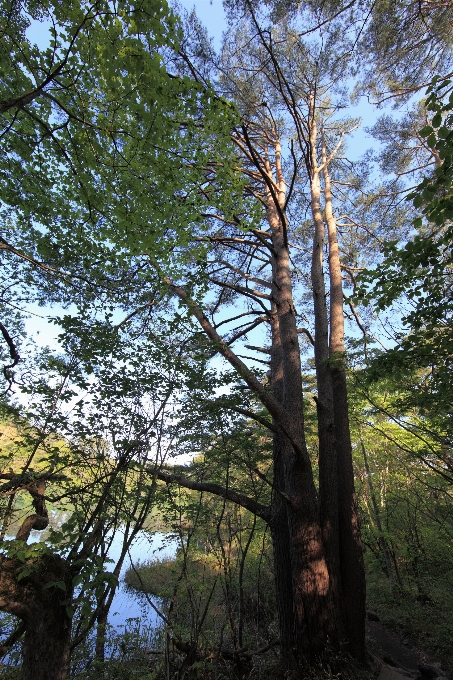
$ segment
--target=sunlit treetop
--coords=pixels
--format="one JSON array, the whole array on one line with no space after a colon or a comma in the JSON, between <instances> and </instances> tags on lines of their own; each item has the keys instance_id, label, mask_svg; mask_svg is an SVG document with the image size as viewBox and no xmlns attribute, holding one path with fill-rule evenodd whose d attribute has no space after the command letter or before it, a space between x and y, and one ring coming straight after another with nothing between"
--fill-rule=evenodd
<instances>
[{"instance_id":1,"label":"sunlit treetop","mask_svg":"<svg viewBox=\"0 0 453 680\"><path fill-rule=\"evenodd\" d=\"M89 256L89 241L113 244L116 258L123 250L126 256L148 253L167 262L178 247L186 246L202 222L199 216L215 203L217 211L240 212L240 190L233 199L236 182L227 161L233 155L228 133L235 115L233 107L190 78L171 71L169 55L176 53L180 31L178 20L163 0L147 0L113 3L101 1L92 2L2 3L0 106L1 121L0 202L7 243L45 259L56 257L56 247L79 251L83 241ZM216 163L218 182L230 190L205 194L197 190L204 183L206 175ZM30 24L43 35L44 48L33 45L27 37Z\"/></svg>"}]
</instances>

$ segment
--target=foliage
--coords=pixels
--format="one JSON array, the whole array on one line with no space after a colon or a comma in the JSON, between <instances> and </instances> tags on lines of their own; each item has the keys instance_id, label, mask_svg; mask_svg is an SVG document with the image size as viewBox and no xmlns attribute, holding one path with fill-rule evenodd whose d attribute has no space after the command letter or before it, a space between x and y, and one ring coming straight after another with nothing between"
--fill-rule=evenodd
<instances>
[{"instance_id":1,"label":"foliage","mask_svg":"<svg viewBox=\"0 0 453 680\"><path fill-rule=\"evenodd\" d=\"M131 327L122 327L138 313L147 312L166 293L160 277L159 262L174 272L192 262L202 278L203 245L188 246L204 211L214 202L221 211L241 210L241 199L230 200L237 183L230 172L228 128L236 118L232 107L190 78L171 72L171 58L178 48L179 23L164 1L110 3L3 3L0 98L2 158L0 165L1 212L5 227L1 243L4 279L15 283L5 285L3 300L6 306L1 329L5 345L4 375L10 387L18 381L26 405L17 446L4 452L5 501L3 535L10 529L29 491L37 514L26 504L15 539L4 544L6 559L24 562L23 579L33 579L46 556L62 559L72 577L43 584L52 591L62 590L67 616L72 620L74 644L81 641L110 603L127 547L147 518L154 496L152 461L156 467L171 444L172 394L190 380L192 360L176 350L176 332L168 334L168 323L145 320L146 336L137 348ZM72 305L71 313L59 320L63 330L60 355L46 349L19 357L23 313L17 302ZM49 519L43 493L44 486L52 489L50 499L70 512L61 530L50 529L41 559L31 548L22 555L22 530L27 541L30 525L43 530ZM112 575L105 571L105 561L112 535L122 525L125 533L122 555ZM217 184L228 183L229 192L193 191L203 183L210 163L218 163ZM29 29L41 30L41 47L30 44ZM112 322L115 310L125 316L124 324ZM19 377L11 370L19 363Z\"/></svg>"},{"instance_id":2,"label":"foliage","mask_svg":"<svg viewBox=\"0 0 453 680\"><path fill-rule=\"evenodd\" d=\"M128 341L115 343L115 360L93 368L91 378L87 380L82 361L73 366L47 352L43 353L39 383L36 372L29 377L28 421L19 420L17 426L7 425L5 434L10 437L3 453L2 491L7 494L2 507L2 537L7 533L9 540L2 542L3 559L13 560L17 565L17 583L26 583L38 577L44 559L61 557L70 572L68 580L48 578L40 587L56 593L72 621L74 642L82 642L104 607L108 607L117 586L119 572L129 546L147 519L154 501L155 487L153 472L171 447L171 426L174 408L171 396L176 386L182 391L184 371L179 379L162 346L142 345L144 353L138 365L128 361L130 348ZM18 539L21 529L33 512L30 502L30 488L35 481L46 485L46 499L40 510L45 528L50 515L50 526L40 542L28 546ZM124 537L119 561L108 567L108 551L115 532L121 530ZM53 526L51 506L66 511L66 520L58 527Z\"/></svg>"},{"instance_id":3,"label":"foliage","mask_svg":"<svg viewBox=\"0 0 453 680\"><path fill-rule=\"evenodd\" d=\"M349 28L357 31L356 67L355 74L358 79L358 92L381 103L387 99L398 97L402 99L423 88L436 73L450 73L452 66L452 40L449 28L452 17L452 9L450 3L415 2L408 0L371 2L352 0L309 0L305 3L298 0L263 0L271 9L274 18L282 17L289 13L296 14L309 8L316 13L317 23L322 26L340 16L347 21ZM236 6L244 4L244 0L227 0L228 5Z\"/></svg>"},{"instance_id":4,"label":"foliage","mask_svg":"<svg viewBox=\"0 0 453 680\"><path fill-rule=\"evenodd\" d=\"M130 619L122 630L116 630L111 626L107 625L106 638L106 644L108 651L108 657L103 661L93 657L93 648L95 644L95 637L93 633L78 647L74 651L71 661L71 671L69 677L79 680L98 680L104 676L116 680L127 680L131 677L135 680L147 680L158 677L159 660L161 656L162 639L162 631L150 629L136 619Z\"/></svg>"},{"instance_id":5,"label":"foliage","mask_svg":"<svg viewBox=\"0 0 453 680\"><path fill-rule=\"evenodd\" d=\"M372 385L353 376L354 384L351 414L353 431L355 478L361 517L362 536L367 574L367 606L378 613L384 623L438 657L451 663L450 645L451 623L447 612L452 590L453 568L451 544L453 538L452 509L452 486L445 461L440 457L435 437L429 438L429 421L422 432L420 419L406 410L401 418L397 400L404 398L396 381L388 378Z\"/></svg>"},{"instance_id":6,"label":"foliage","mask_svg":"<svg viewBox=\"0 0 453 680\"><path fill-rule=\"evenodd\" d=\"M135 4L126 2L112 8L106 3L48 3L38 9L21 5L6 6L2 14L4 77L2 81L3 135L2 185L3 214L6 221L20 236L18 247L34 248L34 254L54 263L66 265L70 251L89 256L90 243L104 249L106 241L119 239L130 255L149 251L157 259L166 259L176 244L187 244L192 223L200 213L200 199L195 194L186 200L190 186L200 180L200 165L213 160L213 145L217 143L224 159L228 152L221 131L233 115L232 109L187 77L176 77L166 69L165 52L177 50L178 27L176 18L164 3L149 0ZM43 29L50 24L47 47L43 49L29 43L26 30L32 21ZM201 125L210 149L205 150L198 131ZM157 244L164 233L166 237L166 250ZM179 201L181 211L174 210Z\"/></svg>"},{"instance_id":7,"label":"foliage","mask_svg":"<svg viewBox=\"0 0 453 680\"><path fill-rule=\"evenodd\" d=\"M159 492L159 504L168 530L179 538L179 548L175 559L139 563L127 571L125 583L159 598L159 607L164 614L163 625L173 645L173 665L182 664L181 651L191 646L190 659L207 664L206 672L211 673L215 666L232 668L251 665L252 659L247 653L276 641L277 629L270 537L267 526L248 511L221 498L192 491L170 483ZM254 464L252 450L259 458L260 444L259 436L243 431L241 425L228 429L224 422L216 436L207 437L210 441L203 454L185 469L174 466L171 470L183 472L185 479L202 479L205 484L215 482L253 494L263 502L269 489L252 471ZM263 471L263 460L259 464Z\"/></svg>"},{"instance_id":8,"label":"foliage","mask_svg":"<svg viewBox=\"0 0 453 680\"><path fill-rule=\"evenodd\" d=\"M397 347L354 376L353 445L369 572L376 579L387 576L392 593L433 611L451 585L451 390L448 379L451 368L452 97L448 81L432 85L426 104L432 120L419 133L438 165L411 196L422 215L413 223L419 234L401 248L406 213L369 195L369 158L352 167L337 142L354 129L358 121L337 116L347 100L342 78L355 70L350 54L363 55L362 32L378 62L377 77L363 76L371 90L383 82L393 91L418 84L419 75L409 71L411 34L399 35L416 13L418 35L427 27L411 4L321 3L228 1L232 24L219 60L193 16L187 21L187 36L163 0L41 2L17 3L2 0L0 97L1 129L0 210L5 227L1 240L4 314L1 327L4 375L9 389L19 389L23 407L6 404L0 467L2 481L3 558L14 563L16 584L32 585L44 560L56 557L69 567L70 578L52 577L40 590L55 592L71 621L75 651L73 673L89 679L105 672L115 677L161 675L172 670L201 677L223 673L261 677L288 672L269 661L277 633L271 547L264 516L228 502L228 494L240 489L249 506L269 511L275 499L271 432L293 434L272 400L272 375L256 365L217 371L211 361L220 348L224 354L275 313L279 291L269 225L271 186L283 195L278 219L284 237L298 252L287 267L302 305L297 313L291 300L288 317L298 314L291 345L302 331L311 352L312 288L309 281L312 229L309 189L322 157L334 149L318 187L326 202L328 166L342 219L338 226L344 271L355 288L355 269L376 253L368 234L390 240L381 274L366 273L361 280L374 281L379 309L385 309L405 293L414 306L402 319L409 329ZM149 664L139 633L119 640L111 659L86 664L94 624L102 648L102 625L128 546L155 506L181 542L175 562L140 564L127 581L161 598L165 625L158 644L167 664ZM33 302L70 307L59 320L61 352L32 350L25 336L23 307ZM323 455L315 430L323 415L323 395L309 377L304 440L315 468ZM38 506L42 525L46 517L45 503L67 510L62 527L49 527L40 544L29 547L19 534ZM405 146L409 117L397 132L401 148L386 158L403 172L416 153ZM111 536L121 527L125 532L122 556L110 576L106 569ZM448 63L448 42L439 19L451 10L439 8L429 16L428 36L444 36L443 61ZM334 653L321 661L321 678L346 672L344 659ZM30 28L49 29L45 47L30 44ZM168 465L169 456L199 453L190 466ZM375 130L393 141L392 122L381 120ZM209 340L190 319L195 309L204 329L212 322ZM217 495L182 488L181 476ZM263 32L256 18L275 18L278 26ZM424 42L419 51L422 72L430 71ZM326 280L320 260L321 300L325 301ZM317 215L325 237L326 226L320 199ZM318 360L318 372L329 371L328 360ZM248 19L239 20L235 13L246 8ZM269 354L268 348L248 346L249 350ZM216 332L228 322L224 341ZM178 289L179 306L169 298ZM258 322L242 324L250 313Z\"/></svg>"},{"instance_id":9,"label":"foliage","mask_svg":"<svg viewBox=\"0 0 453 680\"><path fill-rule=\"evenodd\" d=\"M396 241L388 242L384 248L385 259L378 270L365 271L361 277L361 289L357 294L369 302L373 299L378 310L383 310L405 297L408 307L401 316L405 329L398 337L396 346L383 354L372 364L371 375L376 377L391 372L399 376L406 385L406 408L418 407L420 414L429 413L433 428L437 428L439 441L448 445L452 434L451 405L453 400L450 377L453 352L452 335L451 273L453 262L452 255L453 229L451 219L453 215L453 200L451 191L453 147L452 115L453 101L448 79L438 83L436 78L429 89L425 107L432 117L431 122L420 131L420 136L437 157L437 163L432 174L424 179L408 196L421 213L412 223L417 233L403 246ZM400 408L405 408L401 401Z\"/></svg>"}]
</instances>

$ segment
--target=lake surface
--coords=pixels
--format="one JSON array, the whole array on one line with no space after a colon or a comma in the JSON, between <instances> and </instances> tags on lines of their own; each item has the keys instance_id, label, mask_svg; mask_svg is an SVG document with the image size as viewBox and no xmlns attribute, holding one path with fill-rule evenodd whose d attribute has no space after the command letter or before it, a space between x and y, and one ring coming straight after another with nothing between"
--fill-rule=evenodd
<instances>
[{"instance_id":1,"label":"lake surface","mask_svg":"<svg viewBox=\"0 0 453 680\"><path fill-rule=\"evenodd\" d=\"M175 535L155 532L140 531L129 551L129 555L125 559L120 573L119 586L116 591L109 613L108 622L113 628L113 632L120 635L126 631L144 634L148 637L151 629L159 627L161 623L160 618L148 601L145 595L132 588L128 588L124 582L124 577L132 562L136 568L139 564L156 559L170 559L175 556L180 541ZM123 534L119 529L115 534L108 555L114 561L106 564L106 569L112 571L120 555L123 541ZM11 658L9 653L1 659L4 665L15 665L20 661L16 654ZM42 532L31 531L30 542L38 542L44 538ZM58 526L58 521L63 519L53 516L52 521L53 526ZM151 601L159 608L158 598L150 597ZM2 615L0 611L0 628L2 621ZM107 649L111 646L107 644Z\"/></svg>"},{"instance_id":2,"label":"lake surface","mask_svg":"<svg viewBox=\"0 0 453 680\"><path fill-rule=\"evenodd\" d=\"M126 586L123 579L126 572L131 567L131 558L135 566L141 563L156 559L173 558L179 545L179 539L170 534L158 533L151 534L143 531L138 534L130 552L130 556L126 557L120 575L120 584L115 594L109 613L108 622L116 628L120 629L128 625L131 619L139 619L143 626L148 628L158 626L160 622L159 617L149 603L144 595ZM123 538L121 531L116 531L108 556L116 562L121 552ZM107 564L107 570L113 570L114 564ZM158 599L150 598L158 606Z\"/></svg>"},{"instance_id":3,"label":"lake surface","mask_svg":"<svg viewBox=\"0 0 453 680\"><path fill-rule=\"evenodd\" d=\"M124 582L124 577L132 562L137 568L138 564L156 559L170 559L175 556L180 541L174 534L167 534L159 532L149 532L142 530L138 534L125 559L120 573L119 586L113 599L107 622L120 631L127 626L130 627L131 620L139 620L145 629L160 625L160 618L143 594L132 588L128 588ZM105 565L106 570L112 571L120 555L123 541L123 531L117 530L108 553L113 562ZM67 518L54 510L51 521L55 528ZM37 542L44 539L43 532L31 531L30 542ZM159 607L158 599L151 597L152 601Z\"/></svg>"}]
</instances>

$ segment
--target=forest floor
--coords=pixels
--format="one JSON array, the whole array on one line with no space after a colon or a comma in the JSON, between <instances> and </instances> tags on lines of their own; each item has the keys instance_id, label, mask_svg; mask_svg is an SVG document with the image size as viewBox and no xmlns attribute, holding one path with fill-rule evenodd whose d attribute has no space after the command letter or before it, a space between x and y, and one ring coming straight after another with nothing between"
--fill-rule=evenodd
<instances>
[{"instance_id":1,"label":"forest floor","mask_svg":"<svg viewBox=\"0 0 453 680\"><path fill-rule=\"evenodd\" d=\"M390 590L388 578L383 573L370 569L367 574L367 644L371 652L390 667L397 667L411 671L411 677L429 680L439 677L453 679L453 605L452 572L446 569L442 572L438 564L432 566L424 572L419 584L414 584L407 576L404 588ZM425 668L425 673L420 672L420 668Z\"/></svg>"},{"instance_id":2,"label":"forest floor","mask_svg":"<svg viewBox=\"0 0 453 680\"><path fill-rule=\"evenodd\" d=\"M403 677L416 678L420 680L432 680L437 677L449 680L453 678L448 662L445 658L441 658L436 654L423 649L416 641L386 626L380 621L366 619L367 646L369 651L383 663L383 668L393 669ZM389 672L383 672L381 668L380 680L397 679L398 676Z\"/></svg>"}]
</instances>

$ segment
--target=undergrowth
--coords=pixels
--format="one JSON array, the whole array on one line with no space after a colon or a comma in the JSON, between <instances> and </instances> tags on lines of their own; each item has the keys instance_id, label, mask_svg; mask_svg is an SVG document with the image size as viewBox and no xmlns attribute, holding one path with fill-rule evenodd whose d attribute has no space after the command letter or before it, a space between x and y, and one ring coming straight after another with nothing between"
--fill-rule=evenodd
<instances>
[{"instance_id":1,"label":"undergrowth","mask_svg":"<svg viewBox=\"0 0 453 680\"><path fill-rule=\"evenodd\" d=\"M393 630L411 643L415 644L453 668L453 650L452 646L453 632L453 620L451 614L453 610L453 591L448 585L433 578L425 581L426 593L425 597L421 598L418 591L406 585L402 588L394 587L391 591L387 577L375 573L368 577L367 594L367 602L368 608L376 612L385 626Z\"/></svg>"}]
</instances>

